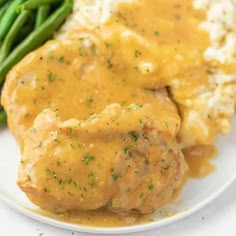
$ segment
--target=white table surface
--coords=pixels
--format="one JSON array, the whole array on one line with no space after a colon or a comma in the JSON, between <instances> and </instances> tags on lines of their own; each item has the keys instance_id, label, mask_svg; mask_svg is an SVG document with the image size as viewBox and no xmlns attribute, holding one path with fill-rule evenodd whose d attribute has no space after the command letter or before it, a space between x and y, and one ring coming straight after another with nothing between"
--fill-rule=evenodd
<instances>
[{"instance_id":1,"label":"white table surface","mask_svg":"<svg viewBox=\"0 0 236 236\"><path fill-rule=\"evenodd\" d=\"M212 203L195 214L185 219L178 222L159 229L138 233L130 234L128 235L143 236L141 235L150 236L236 236L236 181L219 197ZM4 202L0 201L0 236L68 236L72 235L77 236L88 236L89 234L74 232L60 229L47 225L41 223L22 215L8 207Z\"/></svg>"}]
</instances>

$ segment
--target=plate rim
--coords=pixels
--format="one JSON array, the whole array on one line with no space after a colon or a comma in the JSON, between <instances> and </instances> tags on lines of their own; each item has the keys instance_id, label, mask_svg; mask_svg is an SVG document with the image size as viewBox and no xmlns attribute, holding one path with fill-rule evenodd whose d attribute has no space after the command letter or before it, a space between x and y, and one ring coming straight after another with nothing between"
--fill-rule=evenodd
<instances>
[{"instance_id":1,"label":"plate rim","mask_svg":"<svg viewBox=\"0 0 236 236\"><path fill-rule=\"evenodd\" d=\"M59 228L67 230L85 233L96 234L115 234L119 233L120 234L140 232L159 228L181 220L189 216L194 214L212 202L223 193L224 193L226 189L230 187L236 180L236 171L234 176L233 176L223 185L218 190L213 192L209 197L190 208L184 211L178 213L173 216L164 218L164 219L154 221L149 223L145 223L136 225L115 227L96 227L71 223L60 221L56 219L51 218L48 216L44 216L38 213L38 214L32 210L20 204L18 204L12 200L7 198L4 194L0 192L0 200L1 200L12 209L25 216L40 222L46 224Z\"/></svg>"}]
</instances>

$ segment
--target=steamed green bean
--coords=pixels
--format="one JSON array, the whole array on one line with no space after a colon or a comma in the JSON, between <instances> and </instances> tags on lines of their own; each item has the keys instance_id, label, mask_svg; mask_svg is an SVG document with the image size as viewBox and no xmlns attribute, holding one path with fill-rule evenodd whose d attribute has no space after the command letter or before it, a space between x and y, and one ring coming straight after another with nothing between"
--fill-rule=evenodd
<instances>
[{"instance_id":1,"label":"steamed green bean","mask_svg":"<svg viewBox=\"0 0 236 236\"><path fill-rule=\"evenodd\" d=\"M36 9L41 6L46 5L57 2L62 2L62 0L29 0L19 6L17 9L18 12L25 10L31 10Z\"/></svg>"},{"instance_id":2,"label":"steamed green bean","mask_svg":"<svg viewBox=\"0 0 236 236\"><path fill-rule=\"evenodd\" d=\"M0 0L0 7L4 5L4 4L8 2L8 0Z\"/></svg>"},{"instance_id":3,"label":"steamed green bean","mask_svg":"<svg viewBox=\"0 0 236 236\"><path fill-rule=\"evenodd\" d=\"M23 11L17 18L13 24L10 30L6 36L3 42L0 52L0 63L4 60L5 60L7 56L8 56L14 42L14 40L17 35L27 20L30 14L30 11Z\"/></svg>"},{"instance_id":4,"label":"steamed green bean","mask_svg":"<svg viewBox=\"0 0 236 236\"><path fill-rule=\"evenodd\" d=\"M5 12L9 4L9 2L7 2L6 4L5 2L5 6L4 4L0 9L0 21Z\"/></svg>"},{"instance_id":5,"label":"steamed green bean","mask_svg":"<svg viewBox=\"0 0 236 236\"><path fill-rule=\"evenodd\" d=\"M9 70L18 62L22 59L25 55L41 45L48 39L52 36L55 31L63 22L66 18L68 14L72 11L73 4L73 0L65 0L63 4L43 23L40 27L29 35L24 41L16 47L6 59L0 65L0 85L2 85L5 79L5 77Z\"/></svg>"},{"instance_id":6,"label":"steamed green bean","mask_svg":"<svg viewBox=\"0 0 236 236\"><path fill-rule=\"evenodd\" d=\"M47 18L50 12L50 5L42 5L44 6L40 6L37 11L36 21L35 28L36 29L40 27Z\"/></svg>"},{"instance_id":7,"label":"steamed green bean","mask_svg":"<svg viewBox=\"0 0 236 236\"><path fill-rule=\"evenodd\" d=\"M17 6L18 6L26 0L15 0L10 3L10 4L7 8L2 17L0 23L0 41L4 40L5 37L7 33L10 29L13 23L17 16L16 10Z\"/></svg>"},{"instance_id":8,"label":"steamed green bean","mask_svg":"<svg viewBox=\"0 0 236 236\"><path fill-rule=\"evenodd\" d=\"M0 125L5 124L7 120L7 116L5 111L3 110L1 110L0 113Z\"/></svg>"}]
</instances>

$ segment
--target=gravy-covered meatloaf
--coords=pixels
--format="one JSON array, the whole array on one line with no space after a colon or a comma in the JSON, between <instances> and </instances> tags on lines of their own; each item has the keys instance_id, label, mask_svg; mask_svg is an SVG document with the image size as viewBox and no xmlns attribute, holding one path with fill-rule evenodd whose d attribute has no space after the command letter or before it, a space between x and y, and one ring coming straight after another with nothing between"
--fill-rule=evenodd
<instances>
[{"instance_id":1,"label":"gravy-covered meatloaf","mask_svg":"<svg viewBox=\"0 0 236 236\"><path fill-rule=\"evenodd\" d=\"M18 184L32 201L43 208L56 212L60 212L92 210L105 207L114 212L128 212L134 210L144 213L149 213L158 209L171 200L174 194L180 188L186 168L185 162L181 151L176 142L176 136L180 122L177 114L173 116L169 111L165 110L160 114L157 108L150 104L139 106L135 104L125 107L113 103L102 112L91 116L86 121L73 119L62 122L55 111L45 110L37 116L33 125L29 130L24 141L24 150L20 168ZM170 127L166 127L165 122L169 122Z\"/></svg>"},{"instance_id":2,"label":"gravy-covered meatloaf","mask_svg":"<svg viewBox=\"0 0 236 236\"><path fill-rule=\"evenodd\" d=\"M73 12L51 41L46 42L43 46L32 52L11 69L7 76L2 92L1 101L7 114L9 127L20 145L22 156L19 172L18 184L31 201L42 208L55 212L88 211L108 208L111 212L124 213L135 211L142 213L150 213L170 203L180 188L187 170L182 151L204 150L213 144L218 134L224 134L230 131L230 122L235 110L236 92L236 13L232 1L194 0L90 0L84 1L76 0L74 4Z\"/></svg>"},{"instance_id":3,"label":"gravy-covered meatloaf","mask_svg":"<svg viewBox=\"0 0 236 236\"><path fill-rule=\"evenodd\" d=\"M3 93L3 102L9 117L9 127L15 135L21 147L23 157L20 168L18 184L21 188L33 202L41 207L57 212L97 209L108 205L110 210L116 212L128 212L134 210L144 213L152 212L171 201L175 192L180 188L186 169L186 165L181 150L177 144L176 137L180 128L180 118L174 104L170 99L165 89L147 89L146 85L148 81L152 83L158 81L155 73L139 73L130 65L130 61L126 58L116 60L118 56L111 61L112 50L105 45L96 34L81 34L78 40L51 41L25 58L9 73Z\"/></svg>"}]
</instances>

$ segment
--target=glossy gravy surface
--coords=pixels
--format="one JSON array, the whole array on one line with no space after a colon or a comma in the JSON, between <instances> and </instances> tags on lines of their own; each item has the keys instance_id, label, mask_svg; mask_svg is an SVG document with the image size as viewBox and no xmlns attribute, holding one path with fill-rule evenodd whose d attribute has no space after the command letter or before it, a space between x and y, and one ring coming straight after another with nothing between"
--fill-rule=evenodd
<instances>
[{"instance_id":1,"label":"glossy gravy surface","mask_svg":"<svg viewBox=\"0 0 236 236\"><path fill-rule=\"evenodd\" d=\"M191 0L141 0L133 4L121 4L108 23L104 27L102 33L106 39L105 45L99 41L94 49L82 50L79 43L69 44L65 47L58 42L57 46L49 43L48 50L43 57L34 56L35 65L30 64L32 72L37 75L32 79L31 74L16 82L20 84L28 83L35 89L29 90L25 87L20 88L20 93L24 94L21 103L31 106L30 110L22 110L27 121L25 127L13 128L20 144L23 144L19 134L29 128L38 113L49 106L57 111L61 118L65 120L72 117L78 119L86 119L92 114L100 112L103 108L112 103L118 103L123 106L133 103L141 104L148 103L154 104L159 112L160 117L165 115L167 120L160 125L176 130L176 123L173 123L172 116L166 116L167 113L162 113L160 101L156 99L155 90L170 85L175 86L177 80L180 87L176 96L186 95L190 96L195 87L208 83L207 65L203 65L203 54L209 43L207 34L199 29L199 24L204 18L203 14L193 9ZM125 216L118 215L104 210L79 213L58 218L62 220L84 225L103 226L121 226L150 221L150 217L146 215L132 214ZM197 177L202 177L214 170L206 160L209 156L203 157L199 163L192 153L186 153L186 159L190 167L190 176ZM177 111L171 106L166 108L170 114ZM85 76L76 84L78 76L84 72ZM30 69L26 62L21 73ZM96 54L100 46L104 55ZM57 71L48 70L48 65L57 69ZM81 98L79 104L77 100L78 92ZM77 58L80 54L79 69ZM122 60L124 65L130 65L126 68L122 66ZM22 76L16 71L17 78ZM75 112L77 107L82 112ZM22 119L16 114L15 119ZM121 32L125 29L126 35Z\"/></svg>"},{"instance_id":2,"label":"glossy gravy surface","mask_svg":"<svg viewBox=\"0 0 236 236\"><path fill-rule=\"evenodd\" d=\"M212 163L211 161L217 156L217 151L215 147L213 146L200 146L198 147L190 148L186 149L182 152L184 152L185 159L189 167L189 176L195 178L202 178L207 176L215 171L215 167Z\"/></svg>"},{"instance_id":3,"label":"glossy gravy surface","mask_svg":"<svg viewBox=\"0 0 236 236\"><path fill-rule=\"evenodd\" d=\"M42 210L37 210L36 213L47 217L53 218L57 220L72 224L76 224L88 226L99 227L111 227L128 226L132 225L143 224L153 221L152 216L148 214L146 215L142 215L138 213L130 213L125 215L121 215L114 213L111 212L106 209L100 209L100 210L88 212L80 212L65 214L55 214Z\"/></svg>"},{"instance_id":4,"label":"glossy gravy surface","mask_svg":"<svg viewBox=\"0 0 236 236\"><path fill-rule=\"evenodd\" d=\"M142 215L138 213L120 214L113 213L105 209L101 209L96 211L86 212L80 212L64 214L58 214L58 215L42 210L38 210L37 213L49 217L54 218L61 221L74 224L87 225L98 227L113 227L126 226L138 224L144 224L153 221L153 216L150 214ZM183 186L188 182L189 178L203 178L207 176L215 171L215 166L210 162L217 156L217 149L213 146L201 146L193 148L185 149L184 151L185 159L189 167L188 173L183 182ZM168 217L178 214L178 212L172 213L172 212L165 215ZM178 197L178 193L176 193L175 197Z\"/></svg>"}]
</instances>

